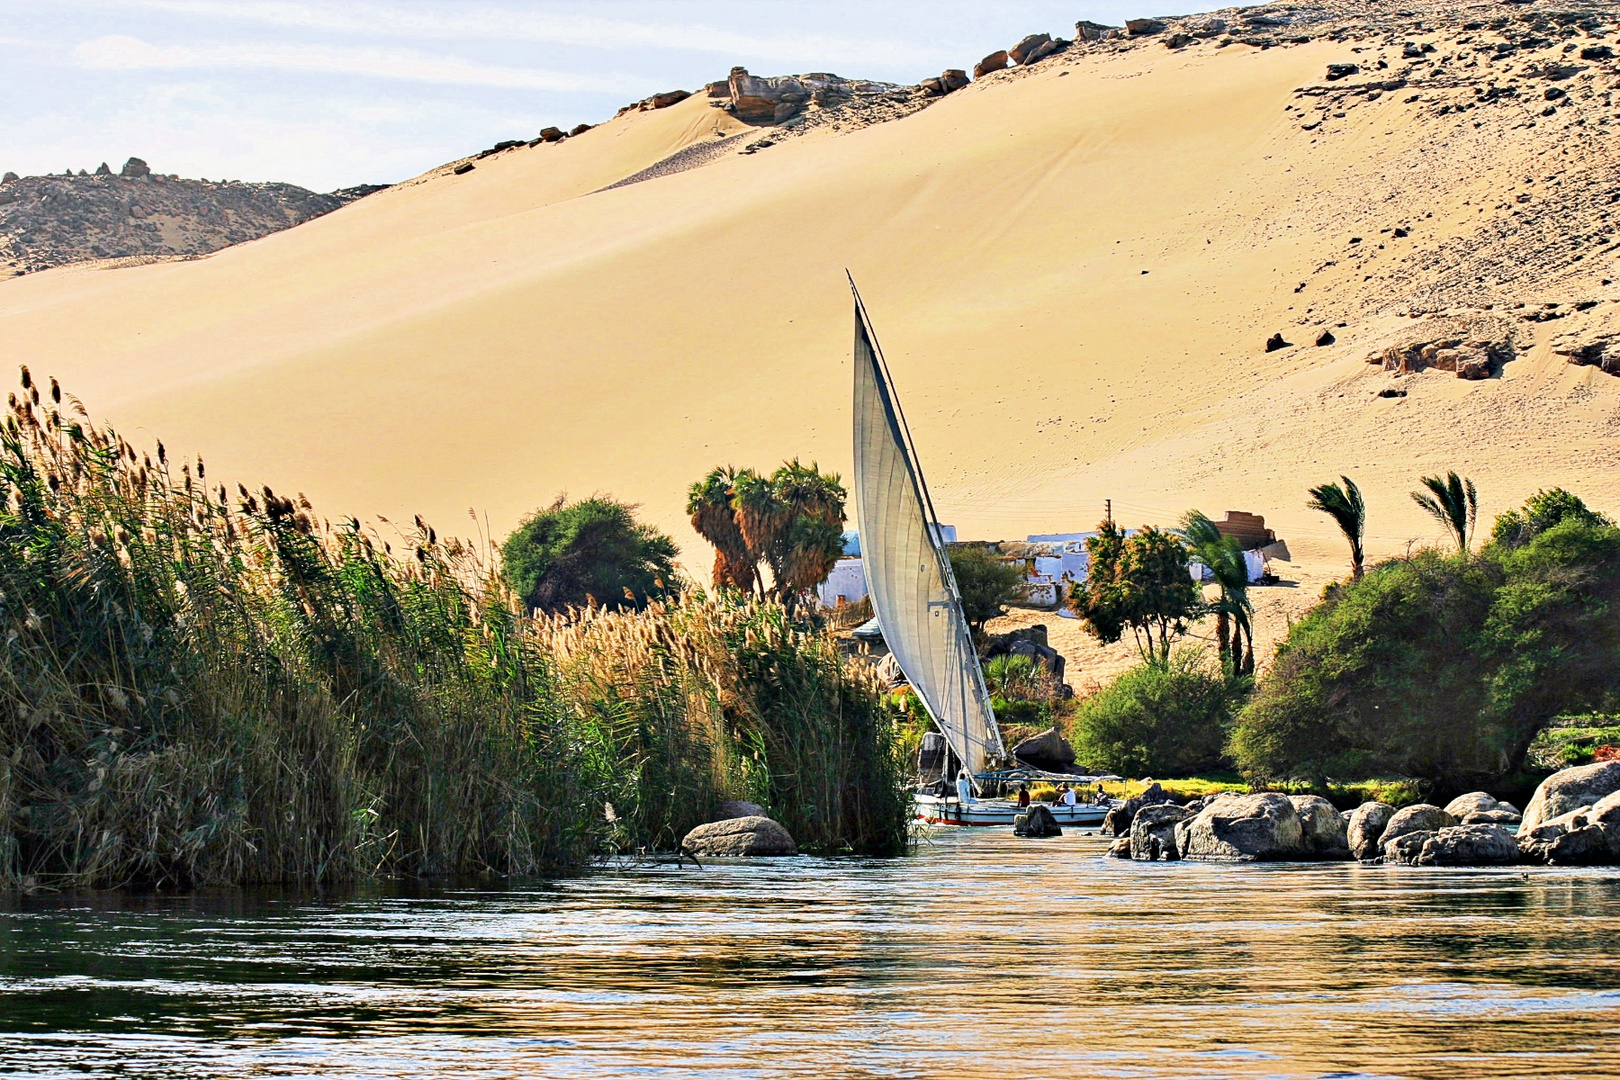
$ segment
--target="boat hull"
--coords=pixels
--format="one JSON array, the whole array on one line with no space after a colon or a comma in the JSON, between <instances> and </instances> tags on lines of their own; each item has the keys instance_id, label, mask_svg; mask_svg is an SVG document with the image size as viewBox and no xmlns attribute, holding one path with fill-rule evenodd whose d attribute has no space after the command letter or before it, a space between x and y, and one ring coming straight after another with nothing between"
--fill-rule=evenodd
<instances>
[{"instance_id":1,"label":"boat hull","mask_svg":"<svg viewBox=\"0 0 1620 1080\"><path fill-rule=\"evenodd\" d=\"M956 799L919 794L914 797L917 818L931 824L970 826L1013 826L1015 818L1022 810L1011 800L991 800L975 801L964 806ZM1071 827L1095 827L1101 825L1111 806L1092 804L1059 805L1047 804L1058 824Z\"/></svg>"}]
</instances>

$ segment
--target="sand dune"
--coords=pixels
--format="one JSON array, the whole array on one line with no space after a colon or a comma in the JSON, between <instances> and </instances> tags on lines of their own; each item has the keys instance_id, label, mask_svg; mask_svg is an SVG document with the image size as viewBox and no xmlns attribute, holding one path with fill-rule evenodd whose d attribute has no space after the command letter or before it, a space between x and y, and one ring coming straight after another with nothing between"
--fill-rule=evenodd
<instances>
[{"instance_id":1,"label":"sand dune","mask_svg":"<svg viewBox=\"0 0 1620 1080\"><path fill-rule=\"evenodd\" d=\"M1491 514L1554 482L1620 511L1620 379L1553 353L1553 338L1607 328L1620 295L1602 192L1620 176L1611 137L1613 62L1586 63L1551 117L1533 66L1568 61L1562 36L1501 61L1474 50L1456 16L1409 35L1437 46L1429 60L1404 60L1401 36L1380 31L1268 49L1203 41L1175 50L1156 40L1068 52L1028 70L991 76L904 120L797 140L611 190L599 190L690 146L746 130L698 96L659 112L629 113L576 139L488 158L463 177L439 171L294 229L198 261L103 271L57 270L0 283L2 355L62 381L126 431L160 433L174 450L206 454L212 473L307 492L327 514L423 514L444 530L471 531L470 507L498 534L557 492L607 491L634 501L707 564L681 514L685 486L717 462L769 466L795 454L847 473L850 311L844 268L859 280L896 378L942 514L974 538L1091 527L1108 497L1124 520L1169 523L1188 507L1260 511L1306 557L1330 566L1342 558L1327 521L1303 509L1306 486L1349 472L1368 492L1375 554L1436 535L1405 495L1421 472L1457 467L1475 477ZM1398 377L1365 362L1369 354L1424 333L1445 312L1492 321L1515 352L1496 377L1471 383L1437 370ZM1599 303L1554 322L1526 321L1541 304ZM1519 97L1475 105L1486 81L1523 84ZM1363 74L1325 84L1326 64L1352 61ZM1295 347L1263 351L1275 331ZM1363 89L1400 76L1401 90Z\"/></svg>"}]
</instances>

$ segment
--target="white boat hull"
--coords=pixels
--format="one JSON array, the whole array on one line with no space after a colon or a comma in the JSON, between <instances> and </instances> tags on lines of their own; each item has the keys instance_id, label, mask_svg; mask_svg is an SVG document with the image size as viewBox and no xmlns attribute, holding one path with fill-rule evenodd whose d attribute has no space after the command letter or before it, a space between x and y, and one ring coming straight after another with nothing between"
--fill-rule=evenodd
<instances>
[{"instance_id":1,"label":"white boat hull","mask_svg":"<svg viewBox=\"0 0 1620 1080\"><path fill-rule=\"evenodd\" d=\"M953 797L943 798L918 793L915 797L916 817L931 824L974 826L1013 826L1015 816L1021 812L1017 804L1009 799L977 800L965 805ZM1095 827L1101 825L1112 806L1082 803L1070 805L1046 804L1061 827Z\"/></svg>"}]
</instances>

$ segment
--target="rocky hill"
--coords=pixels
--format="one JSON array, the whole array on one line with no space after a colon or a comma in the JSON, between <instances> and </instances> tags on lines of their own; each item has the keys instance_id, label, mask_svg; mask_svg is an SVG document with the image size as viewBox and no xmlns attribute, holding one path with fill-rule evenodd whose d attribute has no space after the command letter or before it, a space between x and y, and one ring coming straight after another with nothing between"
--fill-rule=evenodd
<instances>
[{"instance_id":1,"label":"rocky hill","mask_svg":"<svg viewBox=\"0 0 1620 1080\"><path fill-rule=\"evenodd\" d=\"M117 174L104 163L94 172L22 177L8 171L0 182L0 277L88 261L198 256L273 233L330 212L378 188L364 186L323 195L286 183L209 182L153 173L144 161L132 157Z\"/></svg>"}]
</instances>

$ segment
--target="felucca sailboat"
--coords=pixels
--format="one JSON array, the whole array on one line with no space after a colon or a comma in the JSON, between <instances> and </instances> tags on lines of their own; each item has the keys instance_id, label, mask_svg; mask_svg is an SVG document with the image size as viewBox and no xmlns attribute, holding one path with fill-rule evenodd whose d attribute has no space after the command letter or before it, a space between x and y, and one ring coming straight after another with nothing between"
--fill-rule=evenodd
<instances>
[{"instance_id":1,"label":"felucca sailboat","mask_svg":"<svg viewBox=\"0 0 1620 1080\"><path fill-rule=\"evenodd\" d=\"M1005 767L1015 766L1003 743L934 508L891 380L862 301L851 279L855 308L854 375L854 482L861 550L871 602L888 648L949 747L947 778L962 770L972 778L969 799L959 797L957 785L945 784L947 795L919 791L915 796L918 816L928 821L964 825L1011 825L1019 809L1012 800L981 797L1012 773ZM1100 824L1107 806L1077 804L1051 806L1060 825Z\"/></svg>"}]
</instances>

